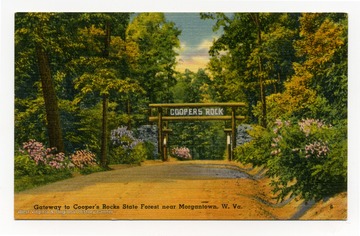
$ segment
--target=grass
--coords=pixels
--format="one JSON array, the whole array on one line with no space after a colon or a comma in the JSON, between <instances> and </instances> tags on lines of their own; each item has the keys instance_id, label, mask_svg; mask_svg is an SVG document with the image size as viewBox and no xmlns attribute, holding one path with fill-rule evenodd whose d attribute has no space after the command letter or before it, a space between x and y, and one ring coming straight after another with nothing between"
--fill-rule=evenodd
<instances>
[{"instance_id":1,"label":"grass","mask_svg":"<svg viewBox=\"0 0 360 236\"><path fill-rule=\"evenodd\" d=\"M22 191L54 182L61 180L67 179L72 177L72 172L70 171L63 171L61 172L55 173L50 175L46 175L28 176L24 176L15 178L14 188L15 192L19 192Z\"/></svg>"},{"instance_id":2,"label":"grass","mask_svg":"<svg viewBox=\"0 0 360 236\"><path fill-rule=\"evenodd\" d=\"M87 175L93 173L102 171L106 171L107 170L103 168L98 166L92 166L81 169L65 170L63 171L45 175L27 176L25 176L15 177L14 188L15 192L19 192L37 187L62 180L70 178L79 174L83 175Z\"/></svg>"}]
</instances>

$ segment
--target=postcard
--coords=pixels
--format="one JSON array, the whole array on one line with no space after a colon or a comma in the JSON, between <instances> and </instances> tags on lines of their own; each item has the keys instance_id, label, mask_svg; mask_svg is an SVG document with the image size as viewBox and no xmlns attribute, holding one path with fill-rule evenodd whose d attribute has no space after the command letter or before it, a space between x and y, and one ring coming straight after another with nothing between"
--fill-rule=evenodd
<instances>
[{"instance_id":1,"label":"postcard","mask_svg":"<svg viewBox=\"0 0 360 236\"><path fill-rule=\"evenodd\" d=\"M18 12L14 14L15 78L14 220L295 220L335 220L346 221L348 217L348 138L347 134L348 100L348 13L258 12L199 12L185 13L153 12Z\"/></svg>"}]
</instances>

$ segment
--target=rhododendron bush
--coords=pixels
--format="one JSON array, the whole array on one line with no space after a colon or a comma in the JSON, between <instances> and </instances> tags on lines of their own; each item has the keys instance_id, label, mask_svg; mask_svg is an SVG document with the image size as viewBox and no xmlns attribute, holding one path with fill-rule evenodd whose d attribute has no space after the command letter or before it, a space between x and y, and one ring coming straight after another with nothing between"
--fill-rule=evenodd
<instances>
[{"instance_id":1,"label":"rhododendron bush","mask_svg":"<svg viewBox=\"0 0 360 236\"><path fill-rule=\"evenodd\" d=\"M146 159L147 155L146 148L143 140L135 137L134 133L125 126L121 126L111 131L111 137L110 137L112 145L111 150L111 155L112 155L110 163L113 164L138 164Z\"/></svg>"},{"instance_id":2,"label":"rhododendron bush","mask_svg":"<svg viewBox=\"0 0 360 236\"><path fill-rule=\"evenodd\" d=\"M251 141L240 146L236 150L236 156L238 160L244 163L250 163L256 166L263 166L267 170L266 175L272 179L273 192L277 194L278 201L283 199L290 196L299 196L307 200L313 199L317 200L334 194L346 190L347 176L347 138L346 125L331 126L320 120L312 119L303 119L299 121L293 120L282 120L278 119L270 129L257 128L248 132L254 137Z\"/></svg>"},{"instance_id":3,"label":"rhododendron bush","mask_svg":"<svg viewBox=\"0 0 360 236\"><path fill-rule=\"evenodd\" d=\"M184 147L176 147L171 149L171 153L172 155L180 160L191 160L192 158L191 153L190 155L190 150L188 148Z\"/></svg>"},{"instance_id":4,"label":"rhododendron bush","mask_svg":"<svg viewBox=\"0 0 360 236\"><path fill-rule=\"evenodd\" d=\"M39 171L37 172L40 173L45 174L49 172L53 169L64 169L68 167L69 161L65 156L65 154L61 152L57 153L55 148L46 148L42 143L35 140L30 140L23 144L23 148L20 152L28 157L30 161L34 162Z\"/></svg>"},{"instance_id":5,"label":"rhododendron bush","mask_svg":"<svg viewBox=\"0 0 360 236\"><path fill-rule=\"evenodd\" d=\"M72 172L78 170L82 173L89 173L100 170L97 164L95 155L89 151L85 150L79 150L67 157L63 152L57 152L56 148L48 148L44 146L44 144L35 140L30 140L25 142L20 150L16 152L15 159L15 189L20 190L67 178L72 177Z\"/></svg>"},{"instance_id":6,"label":"rhododendron bush","mask_svg":"<svg viewBox=\"0 0 360 236\"><path fill-rule=\"evenodd\" d=\"M97 165L95 153L94 155L92 152L85 150L79 150L72 154L71 157L71 162L77 167L81 169L86 167L95 166Z\"/></svg>"},{"instance_id":7,"label":"rhododendron bush","mask_svg":"<svg viewBox=\"0 0 360 236\"><path fill-rule=\"evenodd\" d=\"M85 150L79 150L74 153L67 158L63 152L57 152L56 148L46 148L42 143L35 140L31 140L23 144L23 149L20 150L21 153L26 155L30 160L34 162L36 167L40 168L44 167L49 169L69 169L75 167L81 169L86 167L91 166L97 165L96 158L95 154L89 151Z\"/></svg>"}]
</instances>

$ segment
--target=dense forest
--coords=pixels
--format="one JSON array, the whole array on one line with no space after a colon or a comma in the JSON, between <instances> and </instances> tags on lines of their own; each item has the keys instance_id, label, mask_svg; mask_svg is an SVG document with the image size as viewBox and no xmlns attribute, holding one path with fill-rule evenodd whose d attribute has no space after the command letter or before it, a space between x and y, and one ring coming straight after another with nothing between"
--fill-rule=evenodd
<instances>
[{"instance_id":1,"label":"dense forest","mask_svg":"<svg viewBox=\"0 0 360 236\"><path fill-rule=\"evenodd\" d=\"M266 169L266 175L273 179L272 186L280 201L289 195L298 195L306 199L319 198L346 190L347 182L347 93L348 21L346 13L201 13L200 17L205 21L210 19L215 22L212 30L223 32L213 42L209 51L210 59L207 67L194 71L180 72L176 70L177 58L179 51L181 30L162 13L16 13L15 20L15 179L19 190L45 182L69 177L74 170L86 173L107 169L109 164L138 163L144 160L157 158L156 126L149 122L149 103L167 103L246 102L246 108L240 111L247 119L238 123L235 156L237 161ZM224 122L210 122L172 123L171 147L188 147L193 159L223 159L225 154L225 143Z\"/></svg>"}]
</instances>

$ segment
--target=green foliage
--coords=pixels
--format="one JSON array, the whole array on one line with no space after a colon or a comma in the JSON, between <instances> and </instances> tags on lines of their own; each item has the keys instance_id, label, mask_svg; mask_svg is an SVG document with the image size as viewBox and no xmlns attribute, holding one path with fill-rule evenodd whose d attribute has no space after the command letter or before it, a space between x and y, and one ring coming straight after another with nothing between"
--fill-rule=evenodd
<instances>
[{"instance_id":1,"label":"green foliage","mask_svg":"<svg viewBox=\"0 0 360 236\"><path fill-rule=\"evenodd\" d=\"M341 14L303 14L300 20L300 33L302 37L295 44L298 54L304 58L303 65L312 76L310 80L310 87L313 89L331 105L332 111L328 114L330 121L346 119L347 115L347 89L348 81L347 77L348 69L348 23L347 14L339 13Z\"/></svg>"},{"instance_id":2,"label":"green foliage","mask_svg":"<svg viewBox=\"0 0 360 236\"><path fill-rule=\"evenodd\" d=\"M24 143L23 148L24 150L21 149L15 153L14 163L15 183L15 191L20 191L53 182L72 177L73 172L79 172L82 174L89 174L94 172L103 171L104 169L99 167L96 162L96 158L94 154L86 150L75 151L70 158L65 157L64 153L55 153L55 148L47 148L40 142L31 139L29 142Z\"/></svg>"},{"instance_id":3,"label":"green foliage","mask_svg":"<svg viewBox=\"0 0 360 236\"><path fill-rule=\"evenodd\" d=\"M37 167L37 166L34 160L30 159L28 155L23 154L19 154L15 156L14 168L15 178L18 178L22 176L35 176L39 174Z\"/></svg>"},{"instance_id":4,"label":"green foliage","mask_svg":"<svg viewBox=\"0 0 360 236\"><path fill-rule=\"evenodd\" d=\"M167 21L163 13L139 13L129 25L126 33L128 42L137 45L138 51L136 57L137 65L133 71L133 75L139 82L146 92L146 96L150 103L168 102L172 101L172 95L169 89L176 84L175 75L175 68L177 52L174 50L180 46L180 42L178 38L181 32L175 25L173 22Z\"/></svg>"},{"instance_id":5,"label":"green foliage","mask_svg":"<svg viewBox=\"0 0 360 236\"><path fill-rule=\"evenodd\" d=\"M175 86L171 90L173 94L174 98L174 102L182 103L203 102L211 102L214 97L214 92L212 88L212 82L208 74L204 70L200 69L196 73L186 69L185 72L177 75L177 82Z\"/></svg>"},{"instance_id":6,"label":"green foliage","mask_svg":"<svg viewBox=\"0 0 360 236\"><path fill-rule=\"evenodd\" d=\"M111 153L110 164L139 164L147 159L148 155L148 152L144 143L138 143L134 148L130 150L125 148L122 146L115 147L111 149Z\"/></svg>"},{"instance_id":7,"label":"green foliage","mask_svg":"<svg viewBox=\"0 0 360 236\"><path fill-rule=\"evenodd\" d=\"M44 142L47 140L46 135L46 128L44 124L46 124L45 115L44 102L43 98L39 97L35 99L21 99L15 98L15 139L17 144L20 145L24 142L28 141L30 136L31 138ZM25 130L24 127L28 127Z\"/></svg>"},{"instance_id":8,"label":"green foliage","mask_svg":"<svg viewBox=\"0 0 360 236\"><path fill-rule=\"evenodd\" d=\"M332 186L332 188L326 189L326 194L329 195L343 191L347 189L347 131L347 127L346 123L338 123L329 134L329 138L332 140L329 144L329 148L331 151L328 157L322 165L316 165L313 169L312 175L317 181L321 181L325 182L328 186Z\"/></svg>"},{"instance_id":9,"label":"green foliage","mask_svg":"<svg viewBox=\"0 0 360 236\"><path fill-rule=\"evenodd\" d=\"M252 138L251 141L239 146L235 148L235 152L234 152L236 160L241 162L245 164L251 164L255 166L262 166L266 164L270 157L271 153L270 147L272 136L268 131L268 130L260 126L255 125L251 130L247 131Z\"/></svg>"},{"instance_id":10,"label":"green foliage","mask_svg":"<svg viewBox=\"0 0 360 236\"><path fill-rule=\"evenodd\" d=\"M152 160L157 159L157 156L154 156L154 153L156 148L154 143L152 142L150 142L144 141L143 145L145 149L146 155L146 159L148 160Z\"/></svg>"},{"instance_id":11,"label":"green foliage","mask_svg":"<svg viewBox=\"0 0 360 236\"><path fill-rule=\"evenodd\" d=\"M223 122L213 121L196 121L192 122L175 123L170 126L173 131L169 137L169 145L170 149L177 147L185 147L189 148L193 159L211 159L215 160L224 159L224 156L226 145L225 143L226 137L224 130L224 126Z\"/></svg>"},{"instance_id":12,"label":"green foliage","mask_svg":"<svg viewBox=\"0 0 360 236\"><path fill-rule=\"evenodd\" d=\"M54 168L49 165L40 164L40 163L36 164L35 160L30 157L28 153L16 152L14 160L14 178L15 176L14 188L16 192L21 191L43 185L72 177L72 173L71 169L67 168L58 169Z\"/></svg>"},{"instance_id":13,"label":"green foliage","mask_svg":"<svg viewBox=\"0 0 360 236\"><path fill-rule=\"evenodd\" d=\"M33 188L50 183L70 178L72 177L72 172L69 170L65 170L67 171L63 171L47 175L43 175L29 176L26 175L15 178L14 187L15 192L23 191L24 190Z\"/></svg>"},{"instance_id":14,"label":"green foliage","mask_svg":"<svg viewBox=\"0 0 360 236\"><path fill-rule=\"evenodd\" d=\"M244 101L249 104L248 115L249 122L252 123L256 121L256 117L253 116L252 111L253 105L263 101L266 95L283 91L283 83L293 72L292 63L295 57L295 53L293 42L298 36L298 22L299 14L279 13L237 13L231 14L218 13L214 14L203 14L203 18L209 18L216 19L215 29L223 29L224 33L215 41L210 50L211 58L208 68L211 72L213 80L213 87L216 92L215 101ZM262 109L262 115L266 114L266 103ZM263 120L267 117L259 117Z\"/></svg>"},{"instance_id":15,"label":"green foliage","mask_svg":"<svg viewBox=\"0 0 360 236\"><path fill-rule=\"evenodd\" d=\"M336 126L327 125L320 120L310 119L304 119L300 121L295 120L287 121L277 120L274 126L270 129L266 130L262 129L258 130L256 128L248 132L253 136L253 140L241 146L236 149L236 157L240 162L253 164L255 166L264 166L267 170L266 175L272 179L271 185L273 188L273 192L277 194L277 199L281 201L287 197L295 195L307 200L313 199L318 200L346 190L347 188L347 133L345 124L339 124Z\"/></svg>"},{"instance_id":16,"label":"green foliage","mask_svg":"<svg viewBox=\"0 0 360 236\"><path fill-rule=\"evenodd\" d=\"M105 170L107 170L102 167L98 165L92 165L79 169L79 173L83 175L86 175L98 172L100 172Z\"/></svg>"},{"instance_id":17,"label":"green foliage","mask_svg":"<svg viewBox=\"0 0 360 236\"><path fill-rule=\"evenodd\" d=\"M174 123L170 125L173 131L169 137L169 145L170 149L178 147L189 147L193 159L224 159L223 155L225 152L225 145L224 141L225 139L224 126L223 122L205 121L200 122L197 121L193 122ZM183 74L179 74L177 78L177 85L173 88L174 98L175 101L181 103L191 103L208 102L212 101L214 94L212 87L212 81L209 76L205 71L200 69L196 73L186 69Z\"/></svg>"},{"instance_id":18,"label":"green foliage","mask_svg":"<svg viewBox=\"0 0 360 236\"><path fill-rule=\"evenodd\" d=\"M140 162L142 162L147 159L147 151L145 145L142 143L138 143L140 144L136 145L133 151L130 156L133 161L134 159L133 163L140 164Z\"/></svg>"},{"instance_id":19,"label":"green foliage","mask_svg":"<svg viewBox=\"0 0 360 236\"><path fill-rule=\"evenodd\" d=\"M284 84L285 90L281 93L273 94L266 97L267 105L268 123L274 122L278 117L296 117L301 118L312 117L324 120L333 123L347 118L347 18L346 14L337 14L335 18L333 14L302 14L299 20L299 33L300 37L293 42L298 58L292 65L294 72ZM254 115L261 118L261 103L258 103L254 109Z\"/></svg>"},{"instance_id":20,"label":"green foliage","mask_svg":"<svg viewBox=\"0 0 360 236\"><path fill-rule=\"evenodd\" d=\"M331 127L318 120L305 119L295 124L291 124L280 127L278 125L279 130L278 137L281 137L279 141L277 150L281 150L281 153L276 153L273 158L274 162L268 162L269 170L268 175L272 177L279 177L273 181L274 191L278 193L281 200L289 193L302 196L305 200L314 199L318 200L324 197L346 190L346 161L347 157L346 152L347 148L346 143L346 133L342 127ZM328 166L333 164L334 168L327 169ZM296 182L292 185L288 185L292 181ZM335 149L340 149L340 152Z\"/></svg>"}]
</instances>

